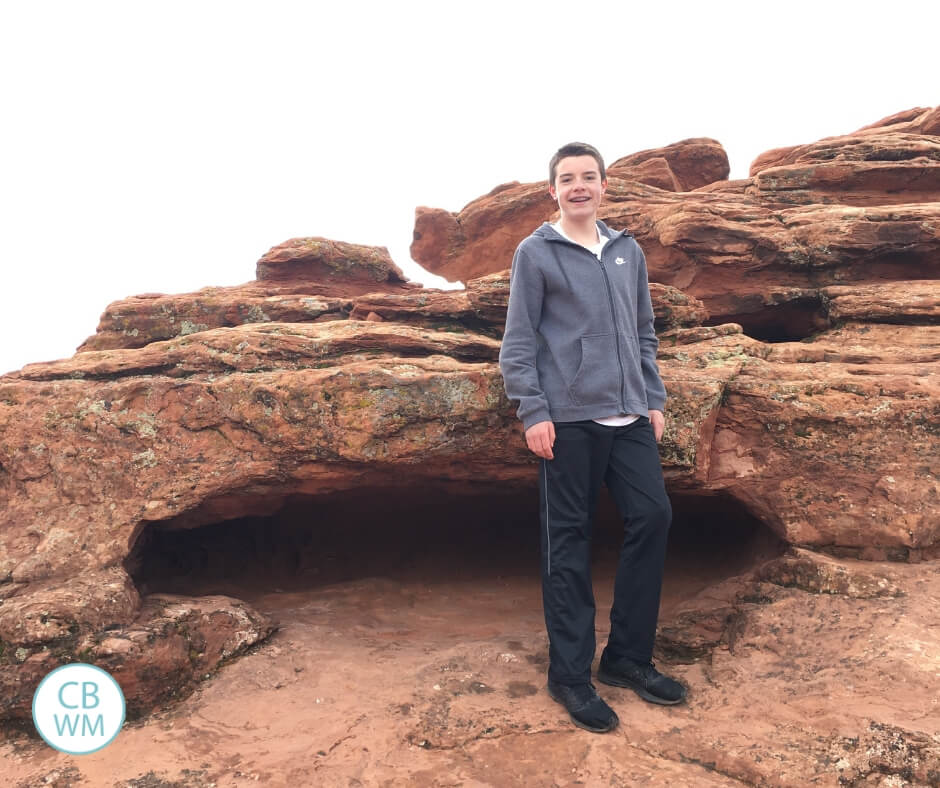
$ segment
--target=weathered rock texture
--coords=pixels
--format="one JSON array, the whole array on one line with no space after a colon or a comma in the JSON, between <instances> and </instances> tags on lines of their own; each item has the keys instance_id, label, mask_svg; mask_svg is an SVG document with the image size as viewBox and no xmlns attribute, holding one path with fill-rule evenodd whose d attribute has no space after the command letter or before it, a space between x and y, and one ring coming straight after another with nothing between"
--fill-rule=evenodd
<instances>
[{"instance_id":1,"label":"weathered rock texture","mask_svg":"<svg viewBox=\"0 0 940 788\"><path fill-rule=\"evenodd\" d=\"M78 351L144 346L155 341L171 339L215 328L252 323L277 322L289 323L347 319L351 306L350 297L362 293L403 293L412 291L418 286L407 281L384 247L369 247L316 238L291 239L274 247L258 261L256 269L257 281L234 287L207 287L195 293L174 295L144 294L112 303L101 317L97 331L79 347Z\"/></svg>"},{"instance_id":2,"label":"weathered rock texture","mask_svg":"<svg viewBox=\"0 0 940 788\"><path fill-rule=\"evenodd\" d=\"M535 227L556 214L557 206L548 193L548 180L530 184L509 183L497 187L488 194L470 203L457 213L420 206L416 211L412 257L428 270L454 281L464 281L507 268L515 247ZM615 190L625 183L646 184L659 190L683 191L727 178L729 171L727 156L720 144L713 140L703 138L683 141L660 149L645 151L618 160L607 170L610 187Z\"/></svg>"},{"instance_id":3,"label":"weathered rock texture","mask_svg":"<svg viewBox=\"0 0 940 788\"><path fill-rule=\"evenodd\" d=\"M97 333L70 359L34 365L0 378L0 703L2 719L28 719L31 693L41 676L63 661L97 661L120 678L133 712L141 713L193 684L225 660L271 635L276 621L233 597L153 594L138 582L141 562L153 536L250 517L269 517L306 501L315 534L317 507L330 496L361 493L380 510L390 490L414 490L416 507L430 495L472 495L484 490L526 490L533 482L534 461L524 446L496 364L508 292L507 255L474 244L484 237L509 247L524 215L527 233L544 209L542 187L514 186L495 190L449 224L429 223L441 264L476 271L481 259L500 262L461 291L426 290L406 282L384 250L313 239L289 240L261 259L256 283L177 296L143 296L109 305ZM769 654L775 630L793 616L853 616L851 601L808 607L774 588L883 601L885 618L898 595L924 592L916 582L843 565L823 556L918 562L940 556L940 437L940 336L937 273L940 260L940 203L850 205L833 200L785 207L777 191L766 199L755 178L675 193L612 175L607 220L634 230L647 252L660 346L659 362L670 397L661 454L670 492L712 512L721 501L797 550L764 566L745 582L704 591L662 621L663 658L703 660L728 647L717 668L689 678L712 683L711 704L729 703L742 677L733 660L737 643L747 642L762 670L778 670ZM866 758L842 753L849 746L836 736L813 744L819 770L843 757L839 772L857 781L888 767L870 749L894 745L920 759L910 778L927 785L936 756L936 725L900 730L897 719L873 716ZM709 141L693 140L615 163L612 173L661 159L683 189L697 183L690 162L704 161L702 181L721 176L719 149ZM774 759L772 750L749 751L740 737L729 751L716 737L707 757L735 779L773 781L760 759ZM408 738L465 746L456 731L435 732L441 723L430 695L418 701L430 710ZM906 135L928 136L932 114L924 111L855 136L873 140L902 124ZM740 627L749 600L775 602L743 642ZM795 751L807 743L798 730L777 719L764 725L767 739L781 735ZM647 757L680 760L687 744L658 735ZM800 342L766 342L745 332L729 315L766 337L800 336ZM802 663L786 670L811 671L810 655L799 652ZM506 228L502 237L486 233L493 221Z\"/></svg>"},{"instance_id":4,"label":"weathered rock texture","mask_svg":"<svg viewBox=\"0 0 940 788\"><path fill-rule=\"evenodd\" d=\"M689 703L669 709L644 703L628 690L598 686L624 722L612 735L594 736L577 729L545 692L546 645L536 569L526 558L532 547L497 541L461 553L430 552L438 573L389 565L379 578L366 569L342 583L272 589L252 597L252 605L283 622L279 634L204 682L194 694L125 729L109 747L89 758L76 759L22 738L0 743L0 766L8 783L19 788L50 786L219 786L253 784L283 788L305 785L521 785L545 788L561 785L782 787L935 786L940 773L935 656L940 648L940 575L927 564L865 564L797 551L761 566L756 577L732 576L666 609L657 663L690 686ZM599 613L610 605L614 555L605 551L595 572ZM481 567L513 551L518 568L488 575ZM607 617L597 616L602 643Z\"/></svg>"},{"instance_id":5,"label":"weathered rock texture","mask_svg":"<svg viewBox=\"0 0 940 788\"><path fill-rule=\"evenodd\" d=\"M757 157L750 167L751 176L774 167L804 163L808 164L851 161L866 162L909 162L914 168L938 162L936 145L930 138L940 136L940 107L931 109L917 108L890 116L850 134L827 138L814 143L770 150ZM916 168L911 170L915 189L918 188ZM846 191L853 191L851 184Z\"/></svg>"},{"instance_id":6,"label":"weathered rock texture","mask_svg":"<svg viewBox=\"0 0 940 788\"><path fill-rule=\"evenodd\" d=\"M643 151L618 159L608 166L609 174L625 180L633 180L659 186L633 174L640 165L649 162L664 161L676 187L671 191L690 191L712 183L727 180L730 170L730 166L727 155L720 143L715 140L707 138L697 138L682 141L662 148Z\"/></svg>"},{"instance_id":7,"label":"weathered rock texture","mask_svg":"<svg viewBox=\"0 0 940 788\"><path fill-rule=\"evenodd\" d=\"M856 133L762 154L754 163L749 180L730 181L714 178L718 170L703 165L702 185L691 193L679 193L626 176L612 166L606 202L599 215L614 226L630 228L646 253L651 280L673 286L703 301L713 323L738 322L751 335L767 339L799 339L828 325L819 309L826 286L937 279L940 226L940 109L902 113ZM517 215L510 204L517 198L511 191L479 198L458 214L419 209L415 234L432 239L425 247L417 241L412 253L428 268L455 281L505 269L516 245L539 221L551 219L554 206L544 196L545 184L532 184ZM678 152L697 151L698 145L679 143ZM534 209L540 193L541 214ZM684 181L697 184L688 173Z\"/></svg>"}]
</instances>

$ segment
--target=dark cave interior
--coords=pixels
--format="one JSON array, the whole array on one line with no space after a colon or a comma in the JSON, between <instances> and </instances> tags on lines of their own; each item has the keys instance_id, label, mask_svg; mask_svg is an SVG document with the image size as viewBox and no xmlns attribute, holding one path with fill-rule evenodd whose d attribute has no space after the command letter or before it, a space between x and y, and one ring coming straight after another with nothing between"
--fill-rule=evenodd
<instances>
[{"instance_id":1,"label":"dark cave interior","mask_svg":"<svg viewBox=\"0 0 940 788\"><path fill-rule=\"evenodd\" d=\"M219 593L246 599L275 590L303 591L366 578L379 577L425 583L473 582L510 576L538 582L539 536L537 497L532 489L491 484L477 491L457 493L427 484L422 489L368 488L316 496L291 496L274 516L239 518L186 529L171 520L148 524L125 563L141 593L174 593L194 596ZM780 553L785 545L738 502L724 495L671 494L673 516L664 583L664 599L685 598L728 577L745 572L761 560ZM596 577L615 568L621 528L617 511L604 490L595 516L594 569Z\"/></svg>"}]
</instances>

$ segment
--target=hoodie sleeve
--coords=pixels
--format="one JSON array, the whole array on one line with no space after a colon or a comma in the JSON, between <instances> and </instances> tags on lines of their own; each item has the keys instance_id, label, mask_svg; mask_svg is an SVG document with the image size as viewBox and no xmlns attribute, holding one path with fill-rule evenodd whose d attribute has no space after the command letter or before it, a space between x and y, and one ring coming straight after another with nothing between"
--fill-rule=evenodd
<instances>
[{"instance_id":1,"label":"hoodie sleeve","mask_svg":"<svg viewBox=\"0 0 940 788\"><path fill-rule=\"evenodd\" d=\"M642 371L648 407L651 410L664 410L667 395L656 362L658 342L654 329L654 315L651 300L645 256L640 248L640 264L637 277L637 332L639 343Z\"/></svg>"},{"instance_id":2,"label":"hoodie sleeve","mask_svg":"<svg viewBox=\"0 0 940 788\"><path fill-rule=\"evenodd\" d=\"M536 365L538 345L538 327L540 323L544 293L544 280L541 272L519 246L513 259L510 277L510 292L505 331L500 352L499 361L507 397L520 403L516 413L526 429L537 423L551 419L547 397L542 390Z\"/></svg>"}]
</instances>

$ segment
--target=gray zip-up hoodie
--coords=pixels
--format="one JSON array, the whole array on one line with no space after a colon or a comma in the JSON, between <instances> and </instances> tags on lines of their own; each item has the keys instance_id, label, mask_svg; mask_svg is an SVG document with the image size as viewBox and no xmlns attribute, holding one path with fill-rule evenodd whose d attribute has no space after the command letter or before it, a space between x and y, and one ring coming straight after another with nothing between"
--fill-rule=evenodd
<instances>
[{"instance_id":1,"label":"gray zip-up hoodie","mask_svg":"<svg viewBox=\"0 0 940 788\"><path fill-rule=\"evenodd\" d=\"M630 232L611 230L600 220L597 228L610 239L603 248L600 260L587 249L564 238L546 222L518 246L512 263L508 312L499 360L508 398L520 401L517 413L525 429L542 421L577 421L664 409L666 394L655 360L658 343L653 327L654 318L649 291L645 256Z\"/></svg>"}]
</instances>

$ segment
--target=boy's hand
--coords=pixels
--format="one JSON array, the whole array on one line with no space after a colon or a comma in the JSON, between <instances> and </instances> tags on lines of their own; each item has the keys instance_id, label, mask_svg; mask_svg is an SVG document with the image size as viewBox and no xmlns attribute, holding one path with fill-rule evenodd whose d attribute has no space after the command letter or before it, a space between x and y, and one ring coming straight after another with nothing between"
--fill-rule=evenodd
<instances>
[{"instance_id":1,"label":"boy's hand","mask_svg":"<svg viewBox=\"0 0 940 788\"><path fill-rule=\"evenodd\" d=\"M665 423L663 412L658 410L649 410L649 419L654 432L655 441L659 442L663 436Z\"/></svg>"},{"instance_id":2,"label":"boy's hand","mask_svg":"<svg viewBox=\"0 0 940 788\"><path fill-rule=\"evenodd\" d=\"M539 457L550 460L554 458L552 450L555 438L555 433L553 421L544 421L534 424L525 431L525 436L528 448Z\"/></svg>"}]
</instances>

